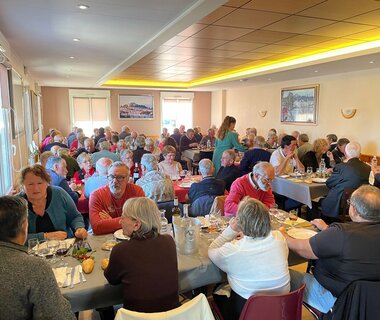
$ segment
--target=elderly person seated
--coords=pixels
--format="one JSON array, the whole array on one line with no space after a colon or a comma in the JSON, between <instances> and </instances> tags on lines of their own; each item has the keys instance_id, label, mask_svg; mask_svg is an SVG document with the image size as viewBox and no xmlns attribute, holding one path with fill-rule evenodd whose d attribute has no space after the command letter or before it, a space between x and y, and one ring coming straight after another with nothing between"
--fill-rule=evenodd
<instances>
[{"instance_id":1,"label":"elderly person seated","mask_svg":"<svg viewBox=\"0 0 380 320\"><path fill-rule=\"evenodd\" d=\"M145 147L145 138L142 136L138 136L136 139L135 144L136 148L133 152L133 161L135 164L138 163L140 164L142 156L147 153L151 153L151 152L144 149Z\"/></svg>"},{"instance_id":2,"label":"elderly person seated","mask_svg":"<svg viewBox=\"0 0 380 320\"><path fill-rule=\"evenodd\" d=\"M120 228L120 219L122 211L122 206L127 199L135 197L146 197L141 187L135 185L129 182L130 172L128 167L122 162L118 161L113 163L110 167L108 173L108 185L102 187L96 190L91 194L89 204L89 213L90 221L94 234L105 234L114 232Z\"/></svg>"},{"instance_id":3,"label":"elderly person seated","mask_svg":"<svg viewBox=\"0 0 380 320\"><path fill-rule=\"evenodd\" d=\"M346 160L345 148L348 143L350 143L350 141L346 138L340 138L337 142L337 146L334 148L332 152L335 163L336 164L343 162Z\"/></svg>"},{"instance_id":4,"label":"elderly person seated","mask_svg":"<svg viewBox=\"0 0 380 320\"><path fill-rule=\"evenodd\" d=\"M154 155L157 159L158 160L160 156L161 152L161 151L155 144L154 140L150 138L146 138L148 139L145 139L145 150L148 151Z\"/></svg>"},{"instance_id":5,"label":"elderly person seated","mask_svg":"<svg viewBox=\"0 0 380 320\"><path fill-rule=\"evenodd\" d=\"M57 147L60 148L57 150L55 155L60 157L64 159L66 162L67 173L66 178L69 182L70 180L70 179L74 177L75 172L79 171L80 169L79 165L76 159L71 156L70 155L69 149ZM51 150L52 152L55 147L57 146L53 146Z\"/></svg>"},{"instance_id":6,"label":"elderly person seated","mask_svg":"<svg viewBox=\"0 0 380 320\"><path fill-rule=\"evenodd\" d=\"M332 153L328 150L329 146L327 141L324 139L316 139L313 144L313 150L310 151L305 154L303 158L302 163L305 168L312 167L314 173L315 172L316 172L320 165L321 160L323 159L325 163L325 167L330 170L328 171L332 171L332 166L330 165L330 161L334 161Z\"/></svg>"},{"instance_id":7,"label":"elderly person seated","mask_svg":"<svg viewBox=\"0 0 380 320\"><path fill-rule=\"evenodd\" d=\"M121 127L121 131L119 135L118 136L120 140L122 140L127 139L125 138L131 134L130 132L130 128L126 125L125 125Z\"/></svg>"},{"instance_id":8,"label":"elderly person seated","mask_svg":"<svg viewBox=\"0 0 380 320\"><path fill-rule=\"evenodd\" d=\"M102 141L104 142L100 142L99 147L100 147L100 151L92 154L91 157L91 159L92 161L94 167L96 163L100 158L105 157L110 159L115 162L118 161L120 161L120 156L110 151L111 145L109 141Z\"/></svg>"},{"instance_id":9,"label":"elderly person seated","mask_svg":"<svg viewBox=\"0 0 380 320\"><path fill-rule=\"evenodd\" d=\"M46 165L47 172L51 178L51 185L60 187L72 198L75 203L77 203L80 195L75 191L76 187L75 182L69 185L66 179L67 171L66 165L66 161L61 157L53 156L48 159Z\"/></svg>"},{"instance_id":10,"label":"elderly person seated","mask_svg":"<svg viewBox=\"0 0 380 320\"><path fill-rule=\"evenodd\" d=\"M230 150L225 150L222 155L221 162L221 166L219 170L216 175L216 178L225 181L225 190L230 191L231 186L234 181L239 177L241 176L241 171L239 167L235 165L235 161L236 155L233 149L228 149Z\"/></svg>"},{"instance_id":11,"label":"elderly person seated","mask_svg":"<svg viewBox=\"0 0 380 320\"><path fill-rule=\"evenodd\" d=\"M90 198L90 196L92 192L99 188L108 184L108 178L107 180L109 166L110 167L111 166L113 162L111 159L105 158L101 158L97 161L96 166L96 171L92 176L87 179L84 188L84 194L86 198Z\"/></svg>"},{"instance_id":12,"label":"elderly person seated","mask_svg":"<svg viewBox=\"0 0 380 320\"><path fill-rule=\"evenodd\" d=\"M224 195L225 189L225 182L222 180L214 178L214 166L211 160L207 159L202 159L199 163L199 171L202 176L202 181L198 183L193 183L190 188L188 195L191 205L191 215L196 216L209 214L211 208L213 203L216 196Z\"/></svg>"},{"instance_id":13,"label":"elderly person seated","mask_svg":"<svg viewBox=\"0 0 380 320\"><path fill-rule=\"evenodd\" d=\"M56 146L58 146L64 148L68 148L68 146L64 143L65 139L63 135L59 133L55 135L53 139L54 142L50 143L44 147L43 151L50 151L51 147Z\"/></svg>"},{"instance_id":14,"label":"elderly person seated","mask_svg":"<svg viewBox=\"0 0 380 320\"><path fill-rule=\"evenodd\" d=\"M226 216L232 216L236 215L240 201L247 196L257 199L264 203L269 209L273 206L275 202L271 186L273 180L275 176L273 166L267 162L260 162L254 166L252 172L245 175L234 181L231 187L230 192L226 199L224 208Z\"/></svg>"},{"instance_id":15,"label":"elderly person seated","mask_svg":"<svg viewBox=\"0 0 380 320\"><path fill-rule=\"evenodd\" d=\"M132 151L136 149L136 140L138 136L138 133L136 131L132 131L130 135L126 137L126 141L129 145L129 147Z\"/></svg>"},{"instance_id":16,"label":"elderly person seated","mask_svg":"<svg viewBox=\"0 0 380 320\"><path fill-rule=\"evenodd\" d=\"M75 179L75 183L78 184L82 184L90 177L94 174L95 170L92 163L91 157L89 154L83 153L82 154L78 156L77 161L79 165L80 169L80 170L76 172L75 173L73 177Z\"/></svg>"},{"instance_id":17,"label":"elderly person seated","mask_svg":"<svg viewBox=\"0 0 380 320\"><path fill-rule=\"evenodd\" d=\"M157 202L169 201L174 199L174 191L172 182L170 177L158 171L158 165L157 158L152 154L143 154L141 161L142 177L136 181L136 185L140 186L144 190L145 196Z\"/></svg>"},{"instance_id":18,"label":"elderly person seated","mask_svg":"<svg viewBox=\"0 0 380 320\"><path fill-rule=\"evenodd\" d=\"M43 167L46 167L46 163L49 158L55 155L54 154L52 151L47 151L43 152L40 156L40 162Z\"/></svg>"},{"instance_id":19,"label":"elderly person seated","mask_svg":"<svg viewBox=\"0 0 380 320\"><path fill-rule=\"evenodd\" d=\"M228 282L230 287L224 288L231 290L230 297L214 295L214 300L219 307L225 319L238 319L241 311L247 299L254 294L287 294L290 290L290 280L288 268L288 249L284 236L278 231L271 231L270 217L267 207L258 200L246 197L239 204L236 218L231 218L229 227L217 238L210 244L208 254L212 262L227 273ZM240 232L239 240L236 239Z\"/></svg>"},{"instance_id":20,"label":"elderly person seated","mask_svg":"<svg viewBox=\"0 0 380 320\"><path fill-rule=\"evenodd\" d=\"M24 245L27 239L28 227L28 205L24 198L5 196L0 198L0 281L2 288L0 292L1 306L1 319L43 319L72 320L76 319L71 309L71 305L62 295L59 289L51 267L43 259L27 254L27 249Z\"/></svg>"},{"instance_id":21,"label":"elderly person seated","mask_svg":"<svg viewBox=\"0 0 380 320\"><path fill-rule=\"evenodd\" d=\"M271 153L264 148L265 144L265 140L264 137L260 136L256 136L254 139L253 149L251 149L245 152L243 157L240 163L240 169L242 173L242 174L246 174L252 171L252 169L258 162L262 161L269 162L271 155Z\"/></svg>"},{"instance_id":22,"label":"elderly person seated","mask_svg":"<svg viewBox=\"0 0 380 320\"><path fill-rule=\"evenodd\" d=\"M194 136L194 130L190 128L186 132L186 134L181 137L179 145L179 149L182 154L181 156L181 160L185 162L186 162L187 168L190 171L192 171L192 160L189 158L183 155L183 152L189 149L196 147L198 147L198 143Z\"/></svg>"},{"instance_id":23,"label":"elderly person seated","mask_svg":"<svg viewBox=\"0 0 380 320\"><path fill-rule=\"evenodd\" d=\"M72 141L72 142L69 146L70 152L73 153L79 149L82 148L84 148L84 142L86 138L86 136L83 131L77 132L76 139Z\"/></svg>"},{"instance_id":24,"label":"elderly person seated","mask_svg":"<svg viewBox=\"0 0 380 320\"><path fill-rule=\"evenodd\" d=\"M179 178L179 174L182 170L182 167L180 163L174 160L176 155L176 149L172 146L168 145L163 148L162 155L164 159L163 161L159 162L158 167L159 167L159 171L169 176L173 180L177 179Z\"/></svg>"},{"instance_id":25,"label":"elderly person seated","mask_svg":"<svg viewBox=\"0 0 380 320\"><path fill-rule=\"evenodd\" d=\"M266 142L265 144L265 148L272 149L274 149L278 147L278 137L276 133L270 132L269 134L268 132L268 137Z\"/></svg>"},{"instance_id":26,"label":"elderly person seated","mask_svg":"<svg viewBox=\"0 0 380 320\"><path fill-rule=\"evenodd\" d=\"M73 201L63 189L55 186L49 186L50 177L43 166L39 165L24 168L21 172L20 181L23 191L18 195L28 200L28 238L37 238L40 240L54 238L61 240L65 239L74 235L79 238L87 238L87 233L84 227L83 218L77 209Z\"/></svg>"},{"instance_id":27,"label":"elderly person seated","mask_svg":"<svg viewBox=\"0 0 380 320\"><path fill-rule=\"evenodd\" d=\"M99 151L96 147L95 149L95 143L93 139L92 138L88 138L84 140L84 146L83 148L79 148L74 156L75 159L79 155L84 152L87 153L91 154L95 153Z\"/></svg>"},{"instance_id":28,"label":"elderly person seated","mask_svg":"<svg viewBox=\"0 0 380 320\"><path fill-rule=\"evenodd\" d=\"M209 146L211 147L215 147L215 139L216 141L215 133L216 135L215 129L211 128L208 129L208 134L202 137L202 139L199 144L201 145L199 146L205 147Z\"/></svg>"},{"instance_id":29,"label":"elderly person seated","mask_svg":"<svg viewBox=\"0 0 380 320\"><path fill-rule=\"evenodd\" d=\"M121 284L123 292L123 307L129 310L146 313L167 311L179 307L178 294L178 268L176 246L173 239L170 235L160 235L161 225L159 211L156 204L148 198L134 198L126 201L123 207L121 222L124 235L130 237L130 241L124 241L115 246L111 253L108 267L104 270L104 275L111 285Z\"/></svg>"},{"instance_id":30,"label":"elderly person seated","mask_svg":"<svg viewBox=\"0 0 380 320\"><path fill-rule=\"evenodd\" d=\"M306 284L304 299L308 304L324 313L330 310L339 296L349 284L356 280L380 281L380 250L376 243L380 236L380 190L372 186L361 186L351 195L349 213L352 223L334 223L329 226L321 219L316 219L310 222L321 231L309 239L301 240L289 237L284 229L281 229L287 241L289 248L301 256L314 261L313 274L290 270L292 289L302 283Z\"/></svg>"},{"instance_id":31,"label":"elderly person seated","mask_svg":"<svg viewBox=\"0 0 380 320\"><path fill-rule=\"evenodd\" d=\"M298 144L297 153L298 157L300 160L302 162L304 155L308 152L313 150L313 145L309 143L309 138L307 134L305 133L303 133L299 135L297 139L297 146Z\"/></svg>"},{"instance_id":32,"label":"elderly person seated","mask_svg":"<svg viewBox=\"0 0 380 320\"><path fill-rule=\"evenodd\" d=\"M120 154L123 150L128 150L128 145L125 140L121 139L117 142L117 145L116 143L117 148L115 152Z\"/></svg>"}]
</instances>

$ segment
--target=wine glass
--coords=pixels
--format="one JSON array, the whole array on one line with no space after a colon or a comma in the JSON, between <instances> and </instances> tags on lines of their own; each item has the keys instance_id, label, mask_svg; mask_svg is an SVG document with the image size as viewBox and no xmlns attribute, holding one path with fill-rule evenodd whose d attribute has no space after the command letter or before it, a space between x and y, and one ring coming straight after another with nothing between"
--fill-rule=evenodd
<instances>
[{"instance_id":1,"label":"wine glass","mask_svg":"<svg viewBox=\"0 0 380 320\"><path fill-rule=\"evenodd\" d=\"M66 241L59 241L59 245L57 250L56 253L59 257L60 255L60 262L58 266L61 267L66 266L69 264L65 262L64 263L63 257L67 254L68 250L69 249Z\"/></svg>"},{"instance_id":2,"label":"wine glass","mask_svg":"<svg viewBox=\"0 0 380 320\"><path fill-rule=\"evenodd\" d=\"M185 178L186 174L186 170L183 170L179 172L180 179L183 180Z\"/></svg>"},{"instance_id":3,"label":"wine glass","mask_svg":"<svg viewBox=\"0 0 380 320\"><path fill-rule=\"evenodd\" d=\"M313 172L313 168L311 167L307 167L307 171L306 174L307 172L307 177L310 178Z\"/></svg>"},{"instance_id":4,"label":"wine glass","mask_svg":"<svg viewBox=\"0 0 380 320\"><path fill-rule=\"evenodd\" d=\"M39 242L37 238L32 238L28 240L28 254L31 255L36 255L38 250L38 246Z\"/></svg>"},{"instance_id":5,"label":"wine glass","mask_svg":"<svg viewBox=\"0 0 380 320\"><path fill-rule=\"evenodd\" d=\"M52 238L47 241L47 246L49 250L49 253L53 255L52 259L50 261L52 264L57 262L56 256L56 252L59 246L59 242L58 239Z\"/></svg>"}]
</instances>

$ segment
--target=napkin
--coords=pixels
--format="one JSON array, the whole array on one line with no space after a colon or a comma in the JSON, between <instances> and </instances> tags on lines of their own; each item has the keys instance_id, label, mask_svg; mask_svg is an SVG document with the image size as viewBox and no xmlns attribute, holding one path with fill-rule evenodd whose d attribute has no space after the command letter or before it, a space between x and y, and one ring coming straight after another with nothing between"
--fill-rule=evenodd
<instances>
[{"instance_id":1,"label":"napkin","mask_svg":"<svg viewBox=\"0 0 380 320\"><path fill-rule=\"evenodd\" d=\"M66 279L67 275L69 280L69 285L71 282L71 267L60 267L58 268L53 268L53 272L55 276L57 283L59 287L62 287ZM78 265L73 268L75 268L74 279L74 285L80 283L80 276L79 269L79 265ZM68 268L70 272L68 275L66 273L66 272Z\"/></svg>"}]
</instances>

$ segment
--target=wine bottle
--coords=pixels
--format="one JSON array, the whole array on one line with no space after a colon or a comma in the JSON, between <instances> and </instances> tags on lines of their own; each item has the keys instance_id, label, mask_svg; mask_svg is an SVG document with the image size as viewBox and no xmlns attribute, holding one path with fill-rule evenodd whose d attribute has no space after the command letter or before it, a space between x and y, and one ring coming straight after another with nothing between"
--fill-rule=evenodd
<instances>
[{"instance_id":1,"label":"wine bottle","mask_svg":"<svg viewBox=\"0 0 380 320\"><path fill-rule=\"evenodd\" d=\"M179 207L178 197L175 197L174 200L174 207L172 209L172 217L180 217L181 215L181 209Z\"/></svg>"},{"instance_id":2,"label":"wine bottle","mask_svg":"<svg viewBox=\"0 0 380 320\"><path fill-rule=\"evenodd\" d=\"M136 161L133 174L133 180L135 184L136 182L140 177L139 169L138 164Z\"/></svg>"}]
</instances>

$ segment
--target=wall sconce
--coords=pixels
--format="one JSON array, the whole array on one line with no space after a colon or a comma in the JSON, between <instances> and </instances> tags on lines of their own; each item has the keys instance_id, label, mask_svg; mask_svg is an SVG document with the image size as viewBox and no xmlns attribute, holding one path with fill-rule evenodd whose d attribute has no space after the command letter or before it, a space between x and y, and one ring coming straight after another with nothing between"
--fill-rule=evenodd
<instances>
[{"instance_id":1,"label":"wall sconce","mask_svg":"<svg viewBox=\"0 0 380 320\"><path fill-rule=\"evenodd\" d=\"M266 116L267 112L267 110L261 110L259 111L258 112L259 116L264 117Z\"/></svg>"},{"instance_id":2,"label":"wall sconce","mask_svg":"<svg viewBox=\"0 0 380 320\"><path fill-rule=\"evenodd\" d=\"M347 108L343 109L342 107L341 112L342 116L346 119L350 119L354 117L356 113L357 109L355 108Z\"/></svg>"}]
</instances>

